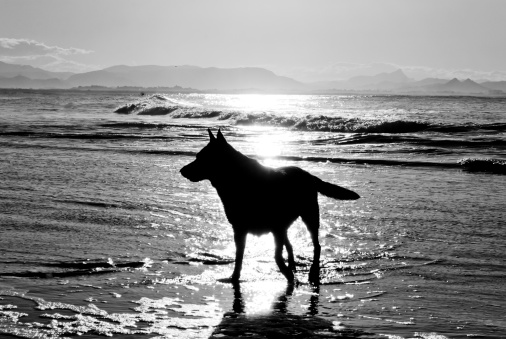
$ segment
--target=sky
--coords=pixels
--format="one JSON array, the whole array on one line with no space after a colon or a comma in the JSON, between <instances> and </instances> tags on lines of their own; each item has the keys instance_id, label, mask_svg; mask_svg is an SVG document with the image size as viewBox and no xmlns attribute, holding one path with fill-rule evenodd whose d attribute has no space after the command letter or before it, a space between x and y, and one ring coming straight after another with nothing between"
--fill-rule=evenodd
<instances>
[{"instance_id":1,"label":"sky","mask_svg":"<svg viewBox=\"0 0 506 339\"><path fill-rule=\"evenodd\" d=\"M506 1L498 0L231 0L0 0L0 61L30 65L52 71L86 72L116 65L192 65L204 67L262 67L284 76L288 76L301 81L319 81L344 79L358 75L369 75L401 69L409 76L416 79L427 77L506 80Z\"/></svg>"}]
</instances>

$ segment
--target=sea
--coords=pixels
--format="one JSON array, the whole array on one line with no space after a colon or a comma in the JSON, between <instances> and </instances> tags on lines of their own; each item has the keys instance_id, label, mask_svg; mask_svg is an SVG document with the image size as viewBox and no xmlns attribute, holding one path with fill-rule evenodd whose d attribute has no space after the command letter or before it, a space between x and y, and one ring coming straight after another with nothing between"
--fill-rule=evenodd
<instances>
[{"instance_id":1,"label":"sea","mask_svg":"<svg viewBox=\"0 0 506 339\"><path fill-rule=\"evenodd\" d=\"M389 339L506 338L506 97L457 96L213 94L14 90L0 90L0 338L265 338L385 338ZM273 235L248 237L241 281L237 286L226 282L233 269L234 252L233 233L215 189L206 181L193 184L179 173L209 141L208 129L216 134L219 128L231 146L269 167L298 166L321 178L359 193L357 201L337 201L320 195L321 286L308 285L307 275L312 257L312 243L304 224L297 220L288 232L296 255L298 285L289 286L275 265Z\"/></svg>"}]
</instances>

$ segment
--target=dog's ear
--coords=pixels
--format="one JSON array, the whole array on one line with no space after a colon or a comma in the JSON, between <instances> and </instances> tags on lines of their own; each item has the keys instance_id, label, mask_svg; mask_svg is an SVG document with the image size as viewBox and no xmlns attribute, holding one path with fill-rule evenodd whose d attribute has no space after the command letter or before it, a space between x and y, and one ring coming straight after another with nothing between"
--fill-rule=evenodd
<instances>
[{"instance_id":1,"label":"dog's ear","mask_svg":"<svg viewBox=\"0 0 506 339\"><path fill-rule=\"evenodd\" d=\"M222 133L221 134L221 130L219 128L217 135L217 140L221 142L225 142L226 144L226 141Z\"/></svg>"},{"instance_id":2,"label":"dog's ear","mask_svg":"<svg viewBox=\"0 0 506 339\"><path fill-rule=\"evenodd\" d=\"M210 137L210 141L214 141L216 138L212 133L210 129L208 127L208 132Z\"/></svg>"}]
</instances>

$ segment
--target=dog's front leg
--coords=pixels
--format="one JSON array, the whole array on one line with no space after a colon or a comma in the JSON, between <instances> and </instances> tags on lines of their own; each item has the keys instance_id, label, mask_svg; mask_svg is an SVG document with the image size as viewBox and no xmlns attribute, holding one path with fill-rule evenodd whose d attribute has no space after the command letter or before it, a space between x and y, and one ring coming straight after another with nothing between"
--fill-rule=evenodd
<instances>
[{"instance_id":1,"label":"dog's front leg","mask_svg":"<svg viewBox=\"0 0 506 339\"><path fill-rule=\"evenodd\" d=\"M246 243L247 233L240 232L236 231L234 231L234 238L236 249L235 265L233 273L231 278L232 282L237 282L239 281L241 272L244 253Z\"/></svg>"}]
</instances>

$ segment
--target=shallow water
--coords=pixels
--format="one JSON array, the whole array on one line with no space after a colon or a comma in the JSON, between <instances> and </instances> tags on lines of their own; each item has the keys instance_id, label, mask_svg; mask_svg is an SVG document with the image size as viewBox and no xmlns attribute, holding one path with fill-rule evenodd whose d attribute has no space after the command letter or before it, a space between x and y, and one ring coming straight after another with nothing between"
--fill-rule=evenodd
<instances>
[{"instance_id":1,"label":"shallow water","mask_svg":"<svg viewBox=\"0 0 506 339\"><path fill-rule=\"evenodd\" d=\"M245 335L256 329L265 335L273 323L292 324L283 331L301 331L309 326L320 337L342 335L364 338L425 338L504 337L506 326L504 315L505 242L504 175L506 110L502 99L406 97L250 96L203 95L165 96L163 100L144 97L130 114L113 113L116 108L139 99L127 94L7 91L0 94L0 172L3 180L0 189L0 333L30 338L61 338L80 333L84 338L108 335L119 338L148 337L206 338ZM320 197L322 260L322 284L318 290L305 284L312 251L311 242L302 223L297 221L288 233L295 250L300 286L290 291L273 261L273 236L249 237L240 289L218 281L232 274L234 249L231 230L214 189L209 183L190 183L178 173L207 142L207 126L220 126L232 146L269 166L298 165L323 179L355 190L363 198L348 203ZM467 168L457 162L465 157L493 160L497 166ZM332 130L338 118L346 123L348 130ZM160 115L137 115L155 107ZM292 122L280 126L280 115ZM413 132L413 120L419 126L427 128ZM378 126L390 128L389 133L378 132ZM316 125L307 124L322 114Z\"/></svg>"}]
</instances>

